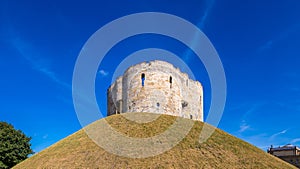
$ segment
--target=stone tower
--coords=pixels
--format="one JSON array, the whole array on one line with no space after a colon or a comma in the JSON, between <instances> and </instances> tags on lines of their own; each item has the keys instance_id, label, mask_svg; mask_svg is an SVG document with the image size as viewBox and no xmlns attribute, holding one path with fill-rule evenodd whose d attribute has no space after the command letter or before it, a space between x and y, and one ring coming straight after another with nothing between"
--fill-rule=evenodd
<instances>
[{"instance_id":1,"label":"stone tower","mask_svg":"<svg viewBox=\"0 0 300 169\"><path fill-rule=\"evenodd\" d=\"M118 78L107 90L107 115L129 112L147 112L172 115L196 120L203 121L203 89L200 82L189 79L187 74L183 73L168 62L155 60L157 61L145 62L130 67L125 71L124 75Z\"/></svg>"}]
</instances>

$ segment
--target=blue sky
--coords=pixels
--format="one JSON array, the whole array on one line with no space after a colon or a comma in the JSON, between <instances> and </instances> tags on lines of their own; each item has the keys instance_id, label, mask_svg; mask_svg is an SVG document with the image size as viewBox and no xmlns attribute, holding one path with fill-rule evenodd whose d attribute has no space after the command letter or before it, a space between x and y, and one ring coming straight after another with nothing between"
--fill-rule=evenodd
<instances>
[{"instance_id":1,"label":"blue sky","mask_svg":"<svg viewBox=\"0 0 300 169\"><path fill-rule=\"evenodd\" d=\"M53 0L48 2L38 1L11 1L5 0L0 2L0 73L1 77L0 90L0 121L7 121L23 131L32 138L32 148L38 152L81 128L73 106L72 95L72 76L75 63L81 49L90 36L100 28L111 21L123 16L139 12L163 12L179 16L198 26L208 37L218 52L224 67L227 83L227 100L222 119L218 127L232 134L265 150L269 145L280 145L291 143L300 146L300 75L300 1L296 0L277 1L267 0L242 1L238 0L218 1L176 1L163 1L159 0L147 1L119 1L113 0L109 2L93 1L63 1ZM205 118L210 104L210 85L207 73L203 65L194 53L189 51L187 47L172 39L157 35L139 35L124 40L112 48L99 67L99 72L96 79L96 94L98 103L102 112L106 115L106 89L110 85L112 76L119 63L128 55L135 51L147 48L160 48L171 51L181 57L195 74L196 79L202 82L205 90Z\"/></svg>"}]
</instances>

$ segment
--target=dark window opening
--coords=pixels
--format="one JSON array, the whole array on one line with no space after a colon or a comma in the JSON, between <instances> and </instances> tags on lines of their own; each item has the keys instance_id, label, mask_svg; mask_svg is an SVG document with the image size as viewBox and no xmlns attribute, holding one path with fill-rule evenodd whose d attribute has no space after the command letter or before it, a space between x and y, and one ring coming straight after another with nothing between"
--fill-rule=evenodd
<instances>
[{"instance_id":1,"label":"dark window opening","mask_svg":"<svg viewBox=\"0 0 300 169\"><path fill-rule=\"evenodd\" d=\"M186 101L182 101L181 105L182 103L182 108L184 108L188 106L188 103Z\"/></svg>"},{"instance_id":2,"label":"dark window opening","mask_svg":"<svg viewBox=\"0 0 300 169\"><path fill-rule=\"evenodd\" d=\"M156 107L160 107L160 103L155 104L158 106Z\"/></svg>"},{"instance_id":3,"label":"dark window opening","mask_svg":"<svg viewBox=\"0 0 300 169\"><path fill-rule=\"evenodd\" d=\"M193 117L194 116L190 115L190 119L193 119Z\"/></svg>"},{"instance_id":4,"label":"dark window opening","mask_svg":"<svg viewBox=\"0 0 300 169\"><path fill-rule=\"evenodd\" d=\"M144 72L143 74L142 72L141 78L142 82L142 86L144 86L145 76Z\"/></svg>"},{"instance_id":5,"label":"dark window opening","mask_svg":"<svg viewBox=\"0 0 300 169\"><path fill-rule=\"evenodd\" d=\"M172 88L172 76L170 76L169 80L170 84L170 88Z\"/></svg>"}]
</instances>

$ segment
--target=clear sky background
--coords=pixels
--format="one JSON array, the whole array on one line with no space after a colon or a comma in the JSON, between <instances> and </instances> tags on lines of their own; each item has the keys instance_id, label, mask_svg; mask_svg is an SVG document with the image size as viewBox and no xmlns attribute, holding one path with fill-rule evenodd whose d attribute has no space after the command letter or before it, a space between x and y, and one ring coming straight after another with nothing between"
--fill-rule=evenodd
<instances>
[{"instance_id":1,"label":"clear sky background","mask_svg":"<svg viewBox=\"0 0 300 169\"><path fill-rule=\"evenodd\" d=\"M126 15L139 12L164 12L179 16L198 26L208 37L218 52L224 67L227 81L227 100L222 119L218 127L227 132L265 150L271 145L283 145L289 143L300 146L300 5L300 0L275 1L271 0L254 0L250 1L232 0L183 1L173 0L164 1L160 0L144 1L125 0L97 1L63 1L57 0L45 1L31 0L27 1L1 0L0 6L0 121L9 122L32 138L32 148L38 152L81 128L74 109L72 99L72 76L75 63L81 49L90 36L101 27L113 20ZM173 39L156 35L139 35L127 39L117 44L107 55L100 66L96 81L96 95L102 114L106 116L106 90L110 85L114 71L120 62L127 56L135 51L147 48L161 48L172 52L181 57L195 74L196 79L202 82L205 92L205 118L210 104L210 85L207 73L198 57L188 50L186 46Z\"/></svg>"}]
</instances>

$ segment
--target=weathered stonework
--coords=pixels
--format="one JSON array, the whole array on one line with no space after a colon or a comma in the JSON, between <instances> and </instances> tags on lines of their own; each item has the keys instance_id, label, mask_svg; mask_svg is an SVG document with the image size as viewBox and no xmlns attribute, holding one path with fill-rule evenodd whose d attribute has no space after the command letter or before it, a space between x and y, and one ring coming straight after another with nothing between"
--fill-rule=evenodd
<instances>
[{"instance_id":1,"label":"weathered stonework","mask_svg":"<svg viewBox=\"0 0 300 169\"><path fill-rule=\"evenodd\" d=\"M144 62L130 67L125 71L124 75L120 77L111 85L107 91L107 115L129 112L149 112L162 114L166 114L188 118L196 120L203 121L203 89L200 82L189 79L188 75L182 72L171 64L163 61L152 61L150 62ZM142 84L142 77L144 77L144 87Z\"/></svg>"}]
</instances>

